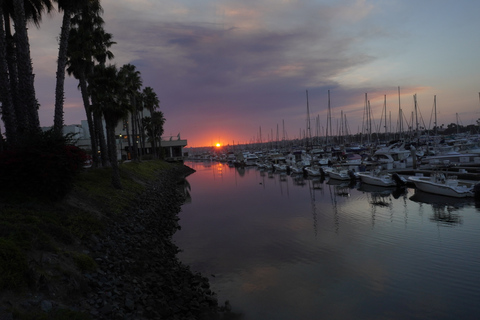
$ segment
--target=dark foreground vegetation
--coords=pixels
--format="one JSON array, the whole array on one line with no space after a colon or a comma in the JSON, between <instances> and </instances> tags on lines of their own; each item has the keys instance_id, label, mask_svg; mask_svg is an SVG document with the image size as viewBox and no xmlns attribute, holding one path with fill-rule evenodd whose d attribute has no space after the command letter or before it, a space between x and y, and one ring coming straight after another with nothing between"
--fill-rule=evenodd
<instances>
[{"instance_id":1,"label":"dark foreground vegetation","mask_svg":"<svg viewBox=\"0 0 480 320\"><path fill-rule=\"evenodd\" d=\"M111 167L85 171L77 175L71 190L60 200L27 196L6 197L4 192L0 207L0 319L220 319L229 316L224 307L219 308L215 295L209 288L208 279L192 271L177 259L176 254L179 250L171 241L172 236L178 228L178 213L185 196L182 183L183 177L193 172L191 168L181 165L173 165L158 160L124 163L120 167L122 191L111 187Z\"/></svg>"}]
</instances>

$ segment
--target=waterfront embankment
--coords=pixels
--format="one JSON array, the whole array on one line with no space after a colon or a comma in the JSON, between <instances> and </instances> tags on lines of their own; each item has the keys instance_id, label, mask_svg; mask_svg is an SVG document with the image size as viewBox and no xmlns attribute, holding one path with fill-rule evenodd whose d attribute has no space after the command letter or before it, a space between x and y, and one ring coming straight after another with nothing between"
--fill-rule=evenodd
<instances>
[{"instance_id":1,"label":"waterfront embankment","mask_svg":"<svg viewBox=\"0 0 480 320\"><path fill-rule=\"evenodd\" d=\"M0 259L7 260L16 271L8 270L5 263L2 272L11 272L11 277L1 279L0 319L169 319L214 319L218 317L218 306L215 294L211 290L207 279L180 262L176 255L179 250L171 241L172 236L178 228L178 216L184 197L179 184L186 175L195 171L184 165L161 164L162 169L154 171L156 175L154 179L137 174L143 164L132 164L136 168L122 175L132 183L122 190L114 193L97 188L102 184L91 180L74 189L61 204L3 204L3 211L8 212L2 219L0 231ZM34 220L42 238L49 238L44 229L51 229L52 237L44 241L29 234L24 242L17 241L20 236L4 230L14 220L20 224L21 219ZM32 228L30 224L14 230L18 230ZM31 211L28 206L36 208L37 214ZM43 241L45 245L38 245Z\"/></svg>"}]
</instances>

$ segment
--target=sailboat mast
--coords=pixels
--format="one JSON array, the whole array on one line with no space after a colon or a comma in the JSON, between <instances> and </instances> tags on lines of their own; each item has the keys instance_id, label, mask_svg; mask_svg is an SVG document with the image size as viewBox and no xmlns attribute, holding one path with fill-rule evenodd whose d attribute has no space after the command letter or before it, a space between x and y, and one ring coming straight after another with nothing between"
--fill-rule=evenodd
<instances>
[{"instance_id":1,"label":"sailboat mast","mask_svg":"<svg viewBox=\"0 0 480 320\"><path fill-rule=\"evenodd\" d=\"M310 122L309 102L308 97L308 90L306 90L307 108L307 112L306 129L306 142L307 152L310 146L311 133Z\"/></svg>"},{"instance_id":2,"label":"sailboat mast","mask_svg":"<svg viewBox=\"0 0 480 320\"><path fill-rule=\"evenodd\" d=\"M402 139L403 125L403 116L401 107L400 90L400 86L398 86L398 97L399 115L398 123L399 127L399 139Z\"/></svg>"},{"instance_id":3,"label":"sailboat mast","mask_svg":"<svg viewBox=\"0 0 480 320\"><path fill-rule=\"evenodd\" d=\"M459 117L457 112L456 115L456 121L457 127L456 125L457 129L457 134L459 134Z\"/></svg>"},{"instance_id":4,"label":"sailboat mast","mask_svg":"<svg viewBox=\"0 0 480 320\"><path fill-rule=\"evenodd\" d=\"M363 116L362 123L361 140L361 144L363 144L363 136L366 130L365 118L367 111L367 93L365 93L365 100Z\"/></svg>"},{"instance_id":5,"label":"sailboat mast","mask_svg":"<svg viewBox=\"0 0 480 320\"><path fill-rule=\"evenodd\" d=\"M367 115L368 123L368 142L371 143L372 141L372 109L370 105L370 100L367 101L368 107L368 117Z\"/></svg>"},{"instance_id":6,"label":"sailboat mast","mask_svg":"<svg viewBox=\"0 0 480 320\"><path fill-rule=\"evenodd\" d=\"M330 100L330 90L328 90L328 104L327 119L326 136L326 144L328 145L330 141L329 142L329 137L332 135L331 120Z\"/></svg>"},{"instance_id":7,"label":"sailboat mast","mask_svg":"<svg viewBox=\"0 0 480 320\"><path fill-rule=\"evenodd\" d=\"M385 141L387 138L387 121L386 104L386 95L384 95L384 116L385 124L384 122L385 134Z\"/></svg>"},{"instance_id":8,"label":"sailboat mast","mask_svg":"<svg viewBox=\"0 0 480 320\"><path fill-rule=\"evenodd\" d=\"M390 110L389 112L389 132L391 131L392 127L392 115Z\"/></svg>"},{"instance_id":9,"label":"sailboat mast","mask_svg":"<svg viewBox=\"0 0 480 320\"><path fill-rule=\"evenodd\" d=\"M278 150L279 135L279 127L277 122L276 138L276 147Z\"/></svg>"},{"instance_id":10,"label":"sailboat mast","mask_svg":"<svg viewBox=\"0 0 480 320\"><path fill-rule=\"evenodd\" d=\"M416 128L415 128L417 136L417 142L419 139L420 134L419 130L418 113L417 107L417 103L416 94L414 94L414 102L415 114Z\"/></svg>"},{"instance_id":11,"label":"sailboat mast","mask_svg":"<svg viewBox=\"0 0 480 320\"><path fill-rule=\"evenodd\" d=\"M435 120L434 124L435 128L435 137L437 134L437 116L436 101L436 95L434 95L434 104Z\"/></svg>"},{"instance_id":12,"label":"sailboat mast","mask_svg":"<svg viewBox=\"0 0 480 320\"><path fill-rule=\"evenodd\" d=\"M344 123L343 119L344 115L343 114L343 110L341 110L340 128L340 137L342 142L344 143L345 138L344 135Z\"/></svg>"}]
</instances>

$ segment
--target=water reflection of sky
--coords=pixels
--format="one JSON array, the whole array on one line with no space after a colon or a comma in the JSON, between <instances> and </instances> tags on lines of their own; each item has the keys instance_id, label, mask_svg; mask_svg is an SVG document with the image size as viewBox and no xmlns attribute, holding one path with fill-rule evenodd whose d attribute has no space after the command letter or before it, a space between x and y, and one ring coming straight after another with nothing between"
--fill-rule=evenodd
<instances>
[{"instance_id":1,"label":"water reflection of sky","mask_svg":"<svg viewBox=\"0 0 480 320\"><path fill-rule=\"evenodd\" d=\"M195 270L210 276L213 289L219 294L219 301L230 300L235 309L245 314L244 319L406 319L451 319L466 318L480 311L476 304L480 295L480 242L477 232L480 222L480 215L471 202L465 202L462 206L439 202L431 204L411 189L395 194L357 190L358 186L351 188L323 182L320 188L314 189L312 180L295 181L289 176L262 174L255 168L248 168L241 172L225 165L214 163L207 167L200 164L188 163L198 172L188 177L191 188L192 203L183 206L180 216L182 229L174 238L183 252L180 257ZM455 214L454 218L447 220L441 212Z\"/></svg>"}]
</instances>

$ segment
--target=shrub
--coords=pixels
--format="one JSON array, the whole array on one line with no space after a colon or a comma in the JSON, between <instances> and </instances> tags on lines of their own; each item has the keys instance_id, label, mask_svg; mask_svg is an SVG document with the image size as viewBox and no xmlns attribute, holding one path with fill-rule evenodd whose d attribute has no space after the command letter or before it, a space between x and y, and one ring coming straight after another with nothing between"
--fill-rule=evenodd
<instances>
[{"instance_id":1,"label":"shrub","mask_svg":"<svg viewBox=\"0 0 480 320\"><path fill-rule=\"evenodd\" d=\"M21 141L18 145L0 153L0 190L3 195L7 194L12 195L23 195L46 198L53 200L57 200L65 196L72 187L74 177L83 169L84 162L88 159L88 155L81 149L73 145L69 136L64 137L56 134L51 131L41 133L37 133Z\"/></svg>"},{"instance_id":2,"label":"shrub","mask_svg":"<svg viewBox=\"0 0 480 320\"><path fill-rule=\"evenodd\" d=\"M0 289L17 289L23 287L26 283L26 275L28 268L26 258L22 250L19 249L12 241L0 238Z\"/></svg>"},{"instance_id":3,"label":"shrub","mask_svg":"<svg viewBox=\"0 0 480 320\"><path fill-rule=\"evenodd\" d=\"M74 260L76 265L80 271L85 272L90 271L94 271L97 267L96 263L95 262L89 255L81 253L75 253L73 257Z\"/></svg>"}]
</instances>

